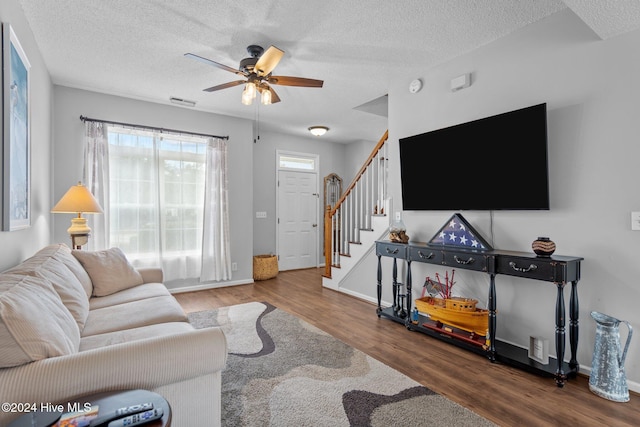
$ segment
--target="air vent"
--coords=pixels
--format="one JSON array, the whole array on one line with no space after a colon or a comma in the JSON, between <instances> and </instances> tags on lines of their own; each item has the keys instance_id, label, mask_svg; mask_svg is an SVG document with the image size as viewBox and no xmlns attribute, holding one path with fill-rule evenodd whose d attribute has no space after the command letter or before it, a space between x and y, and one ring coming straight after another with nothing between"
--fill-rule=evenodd
<instances>
[{"instance_id":1,"label":"air vent","mask_svg":"<svg viewBox=\"0 0 640 427\"><path fill-rule=\"evenodd\" d=\"M195 101L188 100L180 98L174 97L170 97L170 101L175 104L176 104L189 107L195 107L196 103Z\"/></svg>"}]
</instances>

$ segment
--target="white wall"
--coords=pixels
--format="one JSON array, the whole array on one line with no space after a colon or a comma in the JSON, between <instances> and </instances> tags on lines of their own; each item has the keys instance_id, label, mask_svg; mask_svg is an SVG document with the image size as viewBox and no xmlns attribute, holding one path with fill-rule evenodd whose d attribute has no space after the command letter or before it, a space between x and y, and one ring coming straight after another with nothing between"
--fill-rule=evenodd
<instances>
[{"instance_id":1,"label":"white wall","mask_svg":"<svg viewBox=\"0 0 640 427\"><path fill-rule=\"evenodd\" d=\"M640 233L630 229L630 212L639 210L640 156L638 105L640 101L640 53L640 30L602 42L571 11L565 11L524 29L510 36L430 70L411 70L396 79L389 91L390 190L396 207L401 206L398 142L400 138L543 102L547 102L551 205L550 211L495 211L492 231L489 212L473 211L463 212L464 217L487 239L494 237L493 246L497 249L531 252L531 242L538 236L550 236L557 244L557 254L584 257L581 280L578 286L580 299L580 326L578 360L588 373L594 348L595 324L589 313L595 310L626 320L640 328L640 266L638 262ZM498 338L526 347L531 334L549 339L551 352L555 354L554 331L556 288L554 284L497 276ZM412 240L428 241L454 212L404 212L402 216ZM457 293L477 298L487 306L488 275L457 271ZM631 342L626 362L626 371L631 388L640 391L640 340L636 337ZM444 270L412 263L414 297L418 297L425 276ZM472 87L453 93L449 89L450 80L464 73L472 73ZM408 93L409 81L421 77L425 87L417 94ZM480 175L474 191L488 191L501 183L482 184ZM370 271L360 271L359 277L373 277ZM564 293L568 310L569 286L565 286ZM375 296L375 286L371 282L370 295ZM424 197L430 196L426 185ZM627 331L621 327L624 340ZM437 159L424 159L426 164Z\"/></svg>"},{"instance_id":2,"label":"white wall","mask_svg":"<svg viewBox=\"0 0 640 427\"><path fill-rule=\"evenodd\" d=\"M250 121L196 111L190 109L147 102L59 86L55 86L54 95L54 128L53 172L54 194L56 201L73 185L82 178L83 151L82 140L84 125L79 118L81 114L92 118L225 136L228 135L230 233L232 237L231 245L232 261L237 263L239 269L233 273L232 283L251 282L253 277L252 268L253 225L252 218L253 193L252 186L253 140L252 125ZM69 243L69 237L66 230L70 224L70 215L56 214L53 220L53 241ZM88 216L89 223L92 217Z\"/></svg>"},{"instance_id":3,"label":"white wall","mask_svg":"<svg viewBox=\"0 0 640 427\"><path fill-rule=\"evenodd\" d=\"M256 219L253 212L254 230L254 244L253 251L254 255L276 253L277 230L276 205L276 151L278 150L319 155L320 164L319 179L320 202L323 196L322 189L324 177L331 173L344 174L345 145L324 141L317 137L309 137L305 138L273 132L261 132L260 139L253 145L253 167L254 211L262 211L267 212L267 218ZM318 206L318 251L321 265L324 261L322 244L323 238L323 218L322 201ZM364 163L365 156L360 160Z\"/></svg>"},{"instance_id":4,"label":"white wall","mask_svg":"<svg viewBox=\"0 0 640 427\"><path fill-rule=\"evenodd\" d=\"M10 232L0 232L0 271L12 266L32 255L39 249L49 242L50 234L49 222L51 203L51 119L50 115L52 98L52 86L50 78L32 34L21 8L17 0L3 0L0 4L0 21L11 25L22 46L31 65L30 76L31 184L31 228ZM2 179L0 174L0 184Z\"/></svg>"}]
</instances>

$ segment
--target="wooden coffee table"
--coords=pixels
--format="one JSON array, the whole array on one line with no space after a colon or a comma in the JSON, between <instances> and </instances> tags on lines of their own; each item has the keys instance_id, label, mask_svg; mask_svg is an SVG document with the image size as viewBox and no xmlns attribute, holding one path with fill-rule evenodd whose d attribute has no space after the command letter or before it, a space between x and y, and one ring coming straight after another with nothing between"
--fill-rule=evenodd
<instances>
[{"instance_id":1,"label":"wooden coffee table","mask_svg":"<svg viewBox=\"0 0 640 427\"><path fill-rule=\"evenodd\" d=\"M98 407L98 416L112 412L120 408L149 402L153 403L154 408L160 408L164 411L162 418L148 423L143 426L148 427L170 427L171 423L171 409L169 404L160 394L145 390L126 390L122 391L114 391L79 397L63 404L64 412L71 412L66 409L78 408L82 410ZM24 415L10 423L8 427L48 427L55 424L62 413L55 413L37 412Z\"/></svg>"}]
</instances>

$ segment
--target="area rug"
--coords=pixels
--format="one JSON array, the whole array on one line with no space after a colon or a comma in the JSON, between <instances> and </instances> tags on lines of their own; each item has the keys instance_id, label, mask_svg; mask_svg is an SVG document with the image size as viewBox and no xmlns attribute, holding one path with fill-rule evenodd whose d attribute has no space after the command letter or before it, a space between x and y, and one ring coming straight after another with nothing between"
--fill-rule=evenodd
<instances>
[{"instance_id":1,"label":"area rug","mask_svg":"<svg viewBox=\"0 0 640 427\"><path fill-rule=\"evenodd\" d=\"M229 353L227 366L222 373L222 425L227 426L312 426L316 427L361 426L494 426L491 422L423 386L397 371L346 344L306 322L267 303L254 302L189 314L189 320L195 328L222 326L227 338Z\"/></svg>"}]
</instances>

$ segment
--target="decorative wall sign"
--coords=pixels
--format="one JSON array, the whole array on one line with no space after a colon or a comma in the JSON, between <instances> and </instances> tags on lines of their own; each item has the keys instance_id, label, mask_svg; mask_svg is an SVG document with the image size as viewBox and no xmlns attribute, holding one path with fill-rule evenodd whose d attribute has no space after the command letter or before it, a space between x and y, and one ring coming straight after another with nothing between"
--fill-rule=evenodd
<instances>
[{"instance_id":1,"label":"decorative wall sign","mask_svg":"<svg viewBox=\"0 0 640 427\"><path fill-rule=\"evenodd\" d=\"M432 238L428 243L432 245L438 245L482 251L492 250L493 249L481 236L466 220L461 214L454 214Z\"/></svg>"},{"instance_id":2,"label":"decorative wall sign","mask_svg":"<svg viewBox=\"0 0 640 427\"><path fill-rule=\"evenodd\" d=\"M30 181L30 64L11 26L7 23L2 23L2 78L3 110L1 126L2 144L1 162L2 172L2 231L8 231L18 230L29 227L31 222Z\"/></svg>"}]
</instances>

